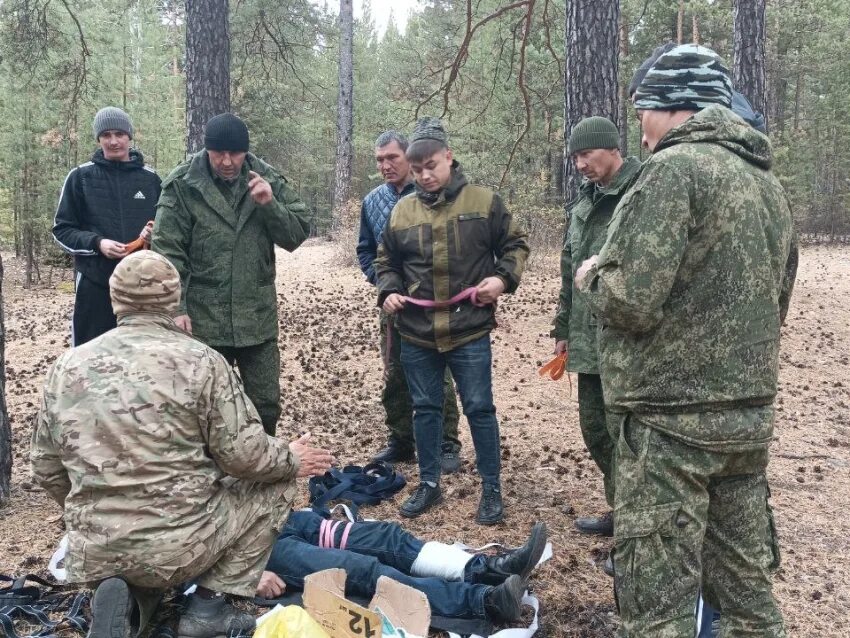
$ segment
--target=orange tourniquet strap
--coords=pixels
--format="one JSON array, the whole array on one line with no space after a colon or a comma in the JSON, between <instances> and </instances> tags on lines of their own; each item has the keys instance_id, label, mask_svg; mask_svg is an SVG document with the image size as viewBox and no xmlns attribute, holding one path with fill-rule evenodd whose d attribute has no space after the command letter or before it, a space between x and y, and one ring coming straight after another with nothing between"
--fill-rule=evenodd
<instances>
[{"instance_id":1,"label":"orange tourniquet strap","mask_svg":"<svg viewBox=\"0 0 850 638\"><path fill-rule=\"evenodd\" d=\"M149 244L143 240L141 236L136 239L132 241L125 244L126 252L125 254L128 255L139 250L146 249L148 248ZM146 228L152 229L154 224L153 220L146 223Z\"/></svg>"},{"instance_id":2,"label":"orange tourniquet strap","mask_svg":"<svg viewBox=\"0 0 850 638\"><path fill-rule=\"evenodd\" d=\"M538 372L541 377L547 375L553 380L559 380L563 375L565 371L567 359L567 353L564 352L557 355L551 360L541 367Z\"/></svg>"}]
</instances>

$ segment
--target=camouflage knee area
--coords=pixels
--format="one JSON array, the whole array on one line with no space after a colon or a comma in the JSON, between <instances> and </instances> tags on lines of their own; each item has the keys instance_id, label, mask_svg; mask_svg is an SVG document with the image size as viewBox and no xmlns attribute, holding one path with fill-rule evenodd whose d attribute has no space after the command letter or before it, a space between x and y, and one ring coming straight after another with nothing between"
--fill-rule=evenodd
<instances>
[{"instance_id":1,"label":"camouflage knee area","mask_svg":"<svg viewBox=\"0 0 850 638\"><path fill-rule=\"evenodd\" d=\"M460 416L455 385L450 371L447 366L444 381L443 428L443 442L452 444L459 449L461 445L458 436L458 431Z\"/></svg>"},{"instance_id":2,"label":"camouflage knee area","mask_svg":"<svg viewBox=\"0 0 850 638\"><path fill-rule=\"evenodd\" d=\"M779 547L771 508L768 501L770 495L765 474L761 473L733 476L711 481L709 488L711 500L703 552L703 588L706 598L715 608L722 610L724 634L746 638L779 637L786 635L781 614L772 593L771 572L779 566ZM766 450L742 454L761 458L754 458L753 467L766 463Z\"/></svg>"},{"instance_id":3,"label":"camouflage knee area","mask_svg":"<svg viewBox=\"0 0 850 638\"><path fill-rule=\"evenodd\" d=\"M387 368L384 379L384 386L382 391L381 400L385 413L385 421L390 437L401 443L413 446L412 415L413 410L406 380L403 371L400 366Z\"/></svg>"},{"instance_id":4,"label":"camouflage knee area","mask_svg":"<svg viewBox=\"0 0 850 638\"><path fill-rule=\"evenodd\" d=\"M281 411L280 404L281 391L280 386L280 354L277 343L273 340L254 346L233 349L235 361L246 392L260 416L265 431L270 435L274 435Z\"/></svg>"},{"instance_id":5,"label":"camouflage knee area","mask_svg":"<svg viewBox=\"0 0 850 638\"><path fill-rule=\"evenodd\" d=\"M579 422L584 442L592 458L603 475L606 497L609 505L613 506L614 483L613 471L614 453L614 440L609 433L603 396L601 380L599 375L584 374L580 373L578 379Z\"/></svg>"},{"instance_id":6,"label":"camouflage knee area","mask_svg":"<svg viewBox=\"0 0 850 638\"><path fill-rule=\"evenodd\" d=\"M274 543L290 511L297 494L297 487L295 479L268 484L248 481L237 481L229 488L228 493L219 506L219 523L212 538L207 540L209 554L215 557L211 564L197 579L197 583L214 591L249 597L255 596L257 584L266 565Z\"/></svg>"},{"instance_id":7,"label":"camouflage knee area","mask_svg":"<svg viewBox=\"0 0 850 638\"><path fill-rule=\"evenodd\" d=\"M775 536L767 502L767 485L763 475L767 460L766 447L743 452L717 452L690 446L651 427L627 414L620 418L620 435L617 442L615 509L615 583L626 636L681 636L693 634L693 611L701 584L709 602L722 612L724 629L721 635L756 637L785 636L781 618L771 593L770 568L779 558L774 549Z\"/></svg>"},{"instance_id":8,"label":"camouflage knee area","mask_svg":"<svg viewBox=\"0 0 850 638\"><path fill-rule=\"evenodd\" d=\"M615 507L615 586L622 622L621 635L669 638L694 635L694 611L700 588L700 550L705 526L704 522L708 499L691 490L688 482L667 476L666 468L677 464L678 448L664 445L664 439L651 429L628 417L623 417L617 448Z\"/></svg>"},{"instance_id":9,"label":"camouflage knee area","mask_svg":"<svg viewBox=\"0 0 850 638\"><path fill-rule=\"evenodd\" d=\"M403 368L400 361L400 353L401 337L385 313L381 312L380 321L380 344L383 363L383 375L384 385L382 391L381 399L385 414L385 421L390 438L404 445L414 447L412 424L412 406L408 387Z\"/></svg>"}]
</instances>

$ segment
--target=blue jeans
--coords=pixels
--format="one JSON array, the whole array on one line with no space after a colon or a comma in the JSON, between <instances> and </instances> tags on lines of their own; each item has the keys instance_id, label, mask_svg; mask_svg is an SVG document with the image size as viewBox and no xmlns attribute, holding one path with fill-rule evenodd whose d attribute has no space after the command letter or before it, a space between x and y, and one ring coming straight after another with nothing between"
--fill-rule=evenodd
<instances>
[{"instance_id":1,"label":"blue jeans","mask_svg":"<svg viewBox=\"0 0 850 638\"><path fill-rule=\"evenodd\" d=\"M456 383L464 413L469 423L476 456L477 470L484 484L500 486L500 445L499 430L492 390L492 358L489 334L447 352L418 346L403 338L401 345L401 360L409 386L414 412L414 431L421 481L439 483L441 467L440 462L443 422L443 381L446 365L450 369Z\"/></svg>"},{"instance_id":2,"label":"blue jeans","mask_svg":"<svg viewBox=\"0 0 850 638\"><path fill-rule=\"evenodd\" d=\"M309 574L326 569L341 568L347 572L346 595L370 598L374 594L377 580L382 574L425 593L434 614L449 618L484 618L484 597L492 587L460 581L448 581L434 577L422 578L409 576L409 572L424 543L395 523L383 522L354 523L350 527L344 550L318 547L323 517L311 511L297 511L291 513L272 550L266 570L276 572L291 588L303 589L304 579ZM341 523L333 535L333 547L340 547L346 524ZM470 576L480 565L476 556L466 568Z\"/></svg>"}]
</instances>

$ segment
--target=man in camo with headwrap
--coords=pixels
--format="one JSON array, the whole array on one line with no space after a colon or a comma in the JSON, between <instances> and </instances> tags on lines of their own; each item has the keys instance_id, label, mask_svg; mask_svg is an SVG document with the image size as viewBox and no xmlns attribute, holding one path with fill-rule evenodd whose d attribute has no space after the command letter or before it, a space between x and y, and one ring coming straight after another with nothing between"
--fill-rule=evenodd
<instances>
[{"instance_id":1,"label":"man in camo with headwrap","mask_svg":"<svg viewBox=\"0 0 850 638\"><path fill-rule=\"evenodd\" d=\"M771 169L771 148L768 139L731 112L731 83L726 65L712 50L695 45L682 45L660 56L635 92L635 106L643 128L643 142L653 154L615 211L604 247L581 266L575 280L603 325L598 346L606 408L619 415L615 491L615 585L621 613L621 637L690 638L694 635L694 606L701 590L706 600L722 613L721 635L741 637L786 636L780 611L773 596L770 573L780 561L765 472L773 433L782 291L790 287L784 272L793 229L787 197Z\"/></svg>"},{"instance_id":2,"label":"man in camo with headwrap","mask_svg":"<svg viewBox=\"0 0 850 638\"><path fill-rule=\"evenodd\" d=\"M93 601L93 620L89 638L122 638L130 634L134 597L140 608L141 625L149 618L161 590L193 579L198 587L178 625L179 637L206 638L254 629L254 618L226 604L222 593L253 597L270 552L296 494L295 477L323 473L333 460L328 452L308 446L306 436L290 444L265 433L259 417L232 368L221 354L178 329L172 317L181 297L179 272L162 256L143 250L122 260L110 278L110 293L118 327L61 355L47 375L41 408L32 438L31 459L34 478L63 507L69 542L66 564L70 582L100 583Z\"/></svg>"}]
</instances>

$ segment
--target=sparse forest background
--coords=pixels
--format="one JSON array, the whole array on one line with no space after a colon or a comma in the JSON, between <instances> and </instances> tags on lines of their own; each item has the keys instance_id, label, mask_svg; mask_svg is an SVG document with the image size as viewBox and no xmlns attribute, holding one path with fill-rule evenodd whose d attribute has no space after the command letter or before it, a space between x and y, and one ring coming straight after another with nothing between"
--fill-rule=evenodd
<instances>
[{"instance_id":1,"label":"sparse forest background","mask_svg":"<svg viewBox=\"0 0 850 638\"><path fill-rule=\"evenodd\" d=\"M563 167L565 95L564 91L566 0L427 0L411 18L403 35L393 25L379 38L369 8L354 25L354 113L351 197L359 198L378 183L371 153L376 134L391 126L408 132L419 115L444 115L456 154L475 180L500 189L513 210L530 223L561 220L566 190ZM49 233L59 191L68 169L87 160L95 147L90 125L96 109L112 103L129 111L136 127L136 145L163 177L186 156L185 3L167 0L0 0L0 243L28 261L28 278L37 279L39 262L54 251ZM339 16L308 0L230 0L231 108L249 122L254 151L284 172L313 211L314 233L325 234L331 226L336 174ZM775 168L787 190L800 232L821 238L846 239L850 231L850 4L844 0L768 0L765 21L765 107L776 158ZM621 0L618 25L619 83L622 91L637 66L660 43L680 38L714 47L733 66L733 0L625 0ZM631 154L640 154L638 124L620 94L619 118L625 147Z\"/></svg>"}]
</instances>

